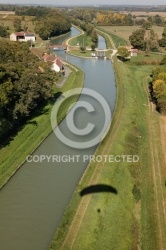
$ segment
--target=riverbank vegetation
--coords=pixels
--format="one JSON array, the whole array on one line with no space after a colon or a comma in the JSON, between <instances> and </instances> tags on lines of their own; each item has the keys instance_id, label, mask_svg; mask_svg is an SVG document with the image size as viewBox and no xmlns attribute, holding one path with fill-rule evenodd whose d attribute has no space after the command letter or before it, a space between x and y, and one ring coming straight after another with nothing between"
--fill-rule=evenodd
<instances>
[{"instance_id":1,"label":"riverbank vegetation","mask_svg":"<svg viewBox=\"0 0 166 250\"><path fill-rule=\"evenodd\" d=\"M52 98L50 98L31 113L31 115L24 123L17 127L10 137L6 138L1 144L0 151L0 188L6 183L21 165L26 159L27 155L31 154L38 146L48 135L52 130L50 122L50 113L53 105L57 98L61 95L66 91L76 87L83 87L83 72L76 67L67 66L70 67L71 72L68 78L64 84L60 89L56 87L55 82L53 87L52 94ZM73 100L73 98L69 101L67 106L62 111L58 116L58 122L60 122L65 116L69 106L78 99L77 95ZM46 87L48 86L44 83Z\"/></svg>"}]
</instances>

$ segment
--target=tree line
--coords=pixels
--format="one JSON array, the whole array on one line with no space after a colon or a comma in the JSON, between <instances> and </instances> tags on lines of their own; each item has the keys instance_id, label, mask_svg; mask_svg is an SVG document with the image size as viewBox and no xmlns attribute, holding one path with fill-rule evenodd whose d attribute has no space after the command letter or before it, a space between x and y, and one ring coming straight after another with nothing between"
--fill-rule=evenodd
<instances>
[{"instance_id":1,"label":"tree line","mask_svg":"<svg viewBox=\"0 0 166 250\"><path fill-rule=\"evenodd\" d=\"M162 64L159 66L154 68L152 72L152 81L150 85L151 95L153 99L154 102L156 103L157 109L159 112L165 115L166 113L166 56L164 56L164 57L160 64Z\"/></svg>"},{"instance_id":2,"label":"tree line","mask_svg":"<svg viewBox=\"0 0 166 250\"><path fill-rule=\"evenodd\" d=\"M53 91L53 84L55 80L58 76L55 72L51 71L50 67L42 62L34 55L29 51L28 43L22 43L12 42L4 40L0 40L0 139L8 136L11 131L23 124L28 117L39 107L47 100L52 97ZM44 70L43 72L39 71L41 63Z\"/></svg>"}]
</instances>

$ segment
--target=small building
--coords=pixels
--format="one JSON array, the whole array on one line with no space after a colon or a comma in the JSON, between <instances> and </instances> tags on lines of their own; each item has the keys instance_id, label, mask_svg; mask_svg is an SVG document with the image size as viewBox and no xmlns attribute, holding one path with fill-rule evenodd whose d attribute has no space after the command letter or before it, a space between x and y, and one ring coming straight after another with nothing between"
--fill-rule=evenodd
<instances>
[{"instance_id":1,"label":"small building","mask_svg":"<svg viewBox=\"0 0 166 250\"><path fill-rule=\"evenodd\" d=\"M22 42L23 41L25 42L30 41L35 42L36 38L34 33L24 32L14 32L16 33L12 33L10 36L10 40L13 41L18 41Z\"/></svg>"},{"instance_id":2,"label":"small building","mask_svg":"<svg viewBox=\"0 0 166 250\"><path fill-rule=\"evenodd\" d=\"M131 58L133 56L137 56L138 54L138 49L132 48L131 46L127 46L124 48L128 49L128 50L130 53Z\"/></svg>"},{"instance_id":3,"label":"small building","mask_svg":"<svg viewBox=\"0 0 166 250\"><path fill-rule=\"evenodd\" d=\"M49 63L51 66L52 70L57 71L55 72L59 72L63 71L64 67L63 69L63 64L61 60L57 57L54 55L45 53L43 57L43 59L44 61Z\"/></svg>"},{"instance_id":4,"label":"small building","mask_svg":"<svg viewBox=\"0 0 166 250\"><path fill-rule=\"evenodd\" d=\"M138 49L133 49L129 50L131 51L131 56L137 56L138 54Z\"/></svg>"}]
</instances>

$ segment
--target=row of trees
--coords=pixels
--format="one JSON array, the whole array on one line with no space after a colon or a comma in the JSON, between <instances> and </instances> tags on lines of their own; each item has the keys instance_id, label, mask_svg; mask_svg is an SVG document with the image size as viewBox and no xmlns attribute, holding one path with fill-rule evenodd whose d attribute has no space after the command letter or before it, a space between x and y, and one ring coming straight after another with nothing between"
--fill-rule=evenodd
<instances>
[{"instance_id":1,"label":"row of trees","mask_svg":"<svg viewBox=\"0 0 166 250\"><path fill-rule=\"evenodd\" d=\"M20 126L32 113L32 112L46 100L51 97L53 92L52 88L55 78L58 77L54 71L53 73L46 63L41 67L44 67L44 72L39 71L39 67L41 63L39 59L29 51L28 45L26 43L22 43L12 42L4 40L0 40L0 138L6 137L15 126Z\"/></svg>"},{"instance_id":2,"label":"row of trees","mask_svg":"<svg viewBox=\"0 0 166 250\"><path fill-rule=\"evenodd\" d=\"M166 72L166 57L165 55L163 59L161 62L162 65L157 67L153 69L152 76L152 84L151 86L152 96L156 103L157 107L157 108L162 114L166 114Z\"/></svg>"},{"instance_id":3,"label":"row of trees","mask_svg":"<svg viewBox=\"0 0 166 250\"><path fill-rule=\"evenodd\" d=\"M159 50L159 46L164 47L166 46L166 28L164 28L162 35L162 39L158 39L158 35L152 29L147 31L145 31L147 30L142 28L133 32L132 34L129 38L131 45L135 48L139 48L137 49L143 50L147 52L147 54L151 51L156 52Z\"/></svg>"}]
</instances>

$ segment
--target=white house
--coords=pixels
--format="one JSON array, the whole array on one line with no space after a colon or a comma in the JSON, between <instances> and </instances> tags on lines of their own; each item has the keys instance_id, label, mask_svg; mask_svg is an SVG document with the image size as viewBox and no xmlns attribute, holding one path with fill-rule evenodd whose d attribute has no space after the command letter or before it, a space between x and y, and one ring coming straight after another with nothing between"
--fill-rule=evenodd
<instances>
[{"instance_id":1,"label":"white house","mask_svg":"<svg viewBox=\"0 0 166 250\"><path fill-rule=\"evenodd\" d=\"M35 34L27 32L14 32L16 33L12 33L10 36L10 40L13 41L23 41L25 42L30 41L35 42L36 39Z\"/></svg>"},{"instance_id":2,"label":"white house","mask_svg":"<svg viewBox=\"0 0 166 250\"><path fill-rule=\"evenodd\" d=\"M61 60L57 57L51 54L44 53L46 54L43 56L43 60L46 62L48 62L51 66L52 70L57 71L55 72L59 72L63 70L63 65Z\"/></svg>"}]
</instances>

